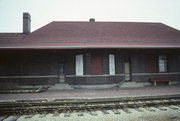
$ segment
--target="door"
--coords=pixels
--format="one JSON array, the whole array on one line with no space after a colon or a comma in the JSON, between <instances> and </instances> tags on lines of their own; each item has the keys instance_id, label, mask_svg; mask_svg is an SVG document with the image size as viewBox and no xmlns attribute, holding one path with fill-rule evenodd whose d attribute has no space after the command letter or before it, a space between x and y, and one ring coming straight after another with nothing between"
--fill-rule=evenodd
<instances>
[{"instance_id":1,"label":"door","mask_svg":"<svg viewBox=\"0 0 180 121\"><path fill-rule=\"evenodd\" d=\"M126 81L130 81L131 79L131 75L130 62L130 57L128 56L126 57L125 58L124 69L125 75L125 79Z\"/></svg>"},{"instance_id":2,"label":"door","mask_svg":"<svg viewBox=\"0 0 180 121\"><path fill-rule=\"evenodd\" d=\"M92 69L90 70L92 70L91 74L94 75L101 75L102 73L102 55L98 54L94 54L93 56L92 54Z\"/></svg>"},{"instance_id":3,"label":"door","mask_svg":"<svg viewBox=\"0 0 180 121\"><path fill-rule=\"evenodd\" d=\"M64 83L65 81L64 67L64 63L60 63L59 66L59 81L60 83Z\"/></svg>"},{"instance_id":4,"label":"door","mask_svg":"<svg viewBox=\"0 0 180 121\"><path fill-rule=\"evenodd\" d=\"M157 59L155 55L148 55L148 72L151 73L156 73L157 71Z\"/></svg>"}]
</instances>

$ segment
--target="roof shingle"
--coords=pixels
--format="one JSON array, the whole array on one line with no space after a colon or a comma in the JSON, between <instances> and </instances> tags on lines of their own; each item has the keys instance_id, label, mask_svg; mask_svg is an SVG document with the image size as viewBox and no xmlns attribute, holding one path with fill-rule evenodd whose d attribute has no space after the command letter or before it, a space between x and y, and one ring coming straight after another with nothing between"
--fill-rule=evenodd
<instances>
[{"instance_id":1,"label":"roof shingle","mask_svg":"<svg viewBox=\"0 0 180 121\"><path fill-rule=\"evenodd\" d=\"M180 48L180 31L172 28L168 26L161 23L154 23L132 22L51 22L51 23L29 34L0 34L0 48L8 48L10 49L15 48L32 49L30 48L43 49L65 49L88 48Z\"/></svg>"}]
</instances>

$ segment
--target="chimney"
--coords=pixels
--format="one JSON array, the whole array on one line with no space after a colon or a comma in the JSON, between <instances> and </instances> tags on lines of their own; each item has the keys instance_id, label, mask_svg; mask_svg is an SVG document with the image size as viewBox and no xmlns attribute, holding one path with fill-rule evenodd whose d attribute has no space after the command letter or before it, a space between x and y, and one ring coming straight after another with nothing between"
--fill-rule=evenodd
<instances>
[{"instance_id":1,"label":"chimney","mask_svg":"<svg viewBox=\"0 0 180 121\"><path fill-rule=\"evenodd\" d=\"M89 21L90 22L95 22L95 19L94 18L90 18Z\"/></svg>"},{"instance_id":2,"label":"chimney","mask_svg":"<svg viewBox=\"0 0 180 121\"><path fill-rule=\"evenodd\" d=\"M31 17L29 13L25 12L24 14L23 12L23 33L26 34L30 33L31 31Z\"/></svg>"}]
</instances>

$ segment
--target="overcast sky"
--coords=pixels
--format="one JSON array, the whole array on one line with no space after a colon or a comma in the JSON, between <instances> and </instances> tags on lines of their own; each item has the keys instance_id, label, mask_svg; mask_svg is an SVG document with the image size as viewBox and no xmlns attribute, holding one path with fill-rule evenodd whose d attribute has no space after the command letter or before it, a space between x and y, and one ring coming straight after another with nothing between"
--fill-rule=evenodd
<instances>
[{"instance_id":1,"label":"overcast sky","mask_svg":"<svg viewBox=\"0 0 180 121\"><path fill-rule=\"evenodd\" d=\"M117 21L124 22L122 21L135 22L133 21L140 22L161 22L175 28L180 30L180 0L0 0L0 32L22 32L22 12L29 12L31 15L32 24L31 22L31 30L33 31L53 21L87 21L91 18L95 18L97 22L98 21Z\"/></svg>"}]
</instances>

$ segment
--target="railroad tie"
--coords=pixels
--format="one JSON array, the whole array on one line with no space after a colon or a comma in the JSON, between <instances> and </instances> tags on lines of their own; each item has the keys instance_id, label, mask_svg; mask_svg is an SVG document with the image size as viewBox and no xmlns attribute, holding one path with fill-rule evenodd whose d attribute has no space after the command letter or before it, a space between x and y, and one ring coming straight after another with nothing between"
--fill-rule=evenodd
<instances>
[{"instance_id":1,"label":"railroad tie","mask_svg":"<svg viewBox=\"0 0 180 121\"><path fill-rule=\"evenodd\" d=\"M147 104L151 104L153 102L151 101L143 101Z\"/></svg>"},{"instance_id":2,"label":"railroad tie","mask_svg":"<svg viewBox=\"0 0 180 121\"><path fill-rule=\"evenodd\" d=\"M124 112L129 113L133 113L127 108L122 109Z\"/></svg>"},{"instance_id":3,"label":"railroad tie","mask_svg":"<svg viewBox=\"0 0 180 121\"><path fill-rule=\"evenodd\" d=\"M115 104L116 108L118 108L122 105L120 103L116 102Z\"/></svg>"},{"instance_id":4,"label":"railroad tie","mask_svg":"<svg viewBox=\"0 0 180 121\"><path fill-rule=\"evenodd\" d=\"M25 118L26 119L31 118L35 115L25 115L24 119Z\"/></svg>"},{"instance_id":5,"label":"railroad tie","mask_svg":"<svg viewBox=\"0 0 180 121\"><path fill-rule=\"evenodd\" d=\"M176 106L180 108L180 105L176 105Z\"/></svg>"},{"instance_id":6,"label":"railroad tie","mask_svg":"<svg viewBox=\"0 0 180 121\"><path fill-rule=\"evenodd\" d=\"M139 108L135 108L136 111L141 112L145 112L143 110Z\"/></svg>"},{"instance_id":7,"label":"railroad tie","mask_svg":"<svg viewBox=\"0 0 180 121\"><path fill-rule=\"evenodd\" d=\"M71 115L71 113L69 112L65 112L64 115L64 117L70 117Z\"/></svg>"},{"instance_id":8,"label":"railroad tie","mask_svg":"<svg viewBox=\"0 0 180 121\"><path fill-rule=\"evenodd\" d=\"M169 100L172 102L177 102L179 100L173 99Z\"/></svg>"},{"instance_id":9,"label":"railroad tie","mask_svg":"<svg viewBox=\"0 0 180 121\"><path fill-rule=\"evenodd\" d=\"M168 100L162 100L162 102L166 103L170 101Z\"/></svg>"},{"instance_id":10,"label":"railroad tie","mask_svg":"<svg viewBox=\"0 0 180 121\"><path fill-rule=\"evenodd\" d=\"M168 107L173 110L177 110L180 109L175 106L170 106Z\"/></svg>"},{"instance_id":11,"label":"railroad tie","mask_svg":"<svg viewBox=\"0 0 180 121\"><path fill-rule=\"evenodd\" d=\"M43 118L46 117L46 114L43 114L39 115L39 118Z\"/></svg>"},{"instance_id":12,"label":"railroad tie","mask_svg":"<svg viewBox=\"0 0 180 121\"><path fill-rule=\"evenodd\" d=\"M79 116L83 116L84 115L83 112L77 112L78 117Z\"/></svg>"},{"instance_id":13,"label":"railroad tie","mask_svg":"<svg viewBox=\"0 0 180 121\"><path fill-rule=\"evenodd\" d=\"M54 117L55 115L57 118L60 114L60 112L59 114L56 110L53 114Z\"/></svg>"},{"instance_id":14,"label":"railroad tie","mask_svg":"<svg viewBox=\"0 0 180 121\"><path fill-rule=\"evenodd\" d=\"M115 109L111 110L116 114L121 114L119 110Z\"/></svg>"},{"instance_id":15,"label":"railroad tie","mask_svg":"<svg viewBox=\"0 0 180 121\"><path fill-rule=\"evenodd\" d=\"M151 112L154 112L156 110L154 108L150 107L146 107L145 109Z\"/></svg>"},{"instance_id":16,"label":"railroad tie","mask_svg":"<svg viewBox=\"0 0 180 121\"><path fill-rule=\"evenodd\" d=\"M87 111L93 116L96 116L98 114L94 111L96 110L91 110Z\"/></svg>"},{"instance_id":17,"label":"railroad tie","mask_svg":"<svg viewBox=\"0 0 180 121\"><path fill-rule=\"evenodd\" d=\"M8 117L9 116L0 116L0 121L2 121Z\"/></svg>"},{"instance_id":18,"label":"railroad tie","mask_svg":"<svg viewBox=\"0 0 180 121\"><path fill-rule=\"evenodd\" d=\"M167 111L167 108L163 107L155 107L158 108L159 110L166 111Z\"/></svg>"},{"instance_id":19,"label":"railroad tie","mask_svg":"<svg viewBox=\"0 0 180 121\"><path fill-rule=\"evenodd\" d=\"M137 104L133 101L130 101L126 104L131 104L132 105Z\"/></svg>"},{"instance_id":20,"label":"railroad tie","mask_svg":"<svg viewBox=\"0 0 180 121\"><path fill-rule=\"evenodd\" d=\"M102 114L108 114L110 113L106 110L104 109L100 110L104 113Z\"/></svg>"},{"instance_id":21,"label":"railroad tie","mask_svg":"<svg viewBox=\"0 0 180 121\"><path fill-rule=\"evenodd\" d=\"M6 118L1 121L17 121L17 119L21 116L10 116Z\"/></svg>"}]
</instances>

